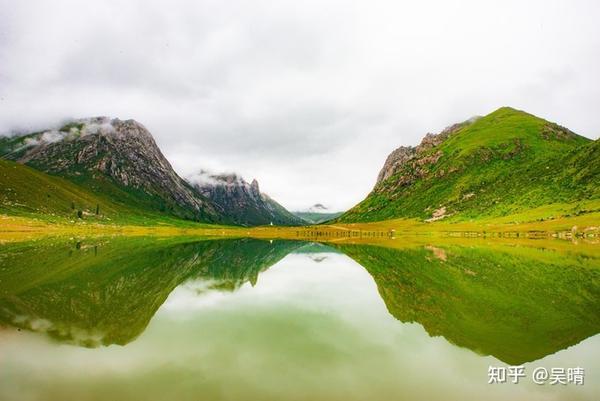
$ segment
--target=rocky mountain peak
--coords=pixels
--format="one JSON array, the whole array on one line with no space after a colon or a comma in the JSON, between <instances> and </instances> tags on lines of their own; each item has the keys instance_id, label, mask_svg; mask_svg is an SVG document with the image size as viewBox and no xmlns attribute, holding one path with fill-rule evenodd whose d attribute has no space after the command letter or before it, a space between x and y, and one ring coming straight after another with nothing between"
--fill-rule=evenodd
<instances>
[{"instance_id":1,"label":"rocky mountain peak","mask_svg":"<svg viewBox=\"0 0 600 401\"><path fill-rule=\"evenodd\" d=\"M6 157L48 173L75 179L94 188L98 188L98 180L107 181L125 190L124 194L142 200L152 208L168 212L184 217L217 221L220 217L218 211L183 180L173 169L158 147L149 131L141 124L134 120L122 120L105 117L94 117L71 121L58 129L53 129L14 138L11 152Z\"/></svg>"},{"instance_id":2,"label":"rocky mountain peak","mask_svg":"<svg viewBox=\"0 0 600 401\"><path fill-rule=\"evenodd\" d=\"M301 210L295 211L294 214L312 224L318 224L335 218L340 216L343 212L337 212L333 211L328 207L321 203L316 203L308 208Z\"/></svg>"},{"instance_id":3,"label":"rocky mountain peak","mask_svg":"<svg viewBox=\"0 0 600 401\"><path fill-rule=\"evenodd\" d=\"M393 175L409 162L426 152L438 146L462 128L473 123L481 117L477 116L469 119L463 122L454 124L447 127L438 134L428 133L424 136L419 145L415 146L401 146L393 151L387 158L382 169L379 172L375 186L384 181Z\"/></svg>"},{"instance_id":4,"label":"rocky mountain peak","mask_svg":"<svg viewBox=\"0 0 600 401\"><path fill-rule=\"evenodd\" d=\"M258 182L256 179L253 179L250 186L251 188L251 190L255 196L260 196L260 190Z\"/></svg>"},{"instance_id":5,"label":"rocky mountain peak","mask_svg":"<svg viewBox=\"0 0 600 401\"><path fill-rule=\"evenodd\" d=\"M219 174L214 174L202 169L200 172L189 176L187 180L197 191L220 207L226 215L230 216L235 223L246 225L264 225L272 223L284 225L303 224L304 222L292 214L268 196L260 192L258 181L254 178L250 184L242 177L235 173Z\"/></svg>"},{"instance_id":6,"label":"rocky mountain peak","mask_svg":"<svg viewBox=\"0 0 600 401\"><path fill-rule=\"evenodd\" d=\"M384 181L388 178L392 176L398 167L413 159L416 153L416 148L409 146L401 146L393 151L386 159L383 167L380 171L377 178L376 185Z\"/></svg>"},{"instance_id":7,"label":"rocky mountain peak","mask_svg":"<svg viewBox=\"0 0 600 401\"><path fill-rule=\"evenodd\" d=\"M330 209L321 203L315 203L307 209L306 208L306 212L311 213L328 213Z\"/></svg>"},{"instance_id":8,"label":"rocky mountain peak","mask_svg":"<svg viewBox=\"0 0 600 401\"><path fill-rule=\"evenodd\" d=\"M202 190L217 187L241 187L250 188L250 184L242 177L236 173L214 173L203 169L198 172L187 177L186 180L192 185Z\"/></svg>"}]
</instances>

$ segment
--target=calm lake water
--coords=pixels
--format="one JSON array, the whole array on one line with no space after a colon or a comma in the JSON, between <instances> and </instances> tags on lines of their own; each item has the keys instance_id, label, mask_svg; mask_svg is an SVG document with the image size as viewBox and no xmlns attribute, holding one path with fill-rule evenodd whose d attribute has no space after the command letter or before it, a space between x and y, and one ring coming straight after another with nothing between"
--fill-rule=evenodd
<instances>
[{"instance_id":1,"label":"calm lake water","mask_svg":"<svg viewBox=\"0 0 600 401\"><path fill-rule=\"evenodd\" d=\"M565 243L454 242L414 243L401 239L376 245L337 244L332 247L293 241L116 238L75 241L53 241L0 245L0 400L479 400L600 400L600 269L599 246ZM585 385L534 384L531 375L535 368L585 368ZM524 366L526 376L517 383L488 384L488 367Z\"/></svg>"}]
</instances>

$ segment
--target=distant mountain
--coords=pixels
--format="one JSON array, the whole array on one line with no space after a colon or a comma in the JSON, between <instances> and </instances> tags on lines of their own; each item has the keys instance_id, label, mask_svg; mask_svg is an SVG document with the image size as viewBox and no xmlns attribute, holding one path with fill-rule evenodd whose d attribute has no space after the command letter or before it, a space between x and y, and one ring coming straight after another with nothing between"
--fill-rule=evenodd
<instances>
[{"instance_id":1,"label":"distant mountain","mask_svg":"<svg viewBox=\"0 0 600 401\"><path fill-rule=\"evenodd\" d=\"M200 194L218 206L234 223L244 225L305 225L305 221L289 212L282 206L267 195L260 192L258 181L254 180L250 183L246 182L242 177L236 174L212 174L205 171L201 171L187 178L190 185L194 187Z\"/></svg>"},{"instance_id":2,"label":"distant mountain","mask_svg":"<svg viewBox=\"0 0 600 401\"><path fill-rule=\"evenodd\" d=\"M556 213L577 214L600 209L600 145L563 127L519 110L503 107L486 116L474 118L451 126L436 135L427 134L417 147L400 147L390 154L379 174L374 188L366 199L340 217L338 222L376 221L404 217L431 221L451 217L462 219L474 219L487 216L492 217L520 214L531 219L551 217Z\"/></svg>"},{"instance_id":3,"label":"distant mountain","mask_svg":"<svg viewBox=\"0 0 600 401\"><path fill-rule=\"evenodd\" d=\"M316 203L307 209L307 212L318 213L325 213L329 212L329 209L327 207L320 203Z\"/></svg>"},{"instance_id":4,"label":"distant mountain","mask_svg":"<svg viewBox=\"0 0 600 401\"><path fill-rule=\"evenodd\" d=\"M334 212L328 209L327 207L320 203L316 203L307 209L303 211L294 211L293 214L302 219L312 224L317 224L325 222L333 219L343 214L343 212Z\"/></svg>"},{"instance_id":5,"label":"distant mountain","mask_svg":"<svg viewBox=\"0 0 600 401\"><path fill-rule=\"evenodd\" d=\"M47 173L65 178L86 190L124 206L205 222L229 222L228 218L219 207L201 195L175 172L156 144L152 136L145 127L133 120L110 119L105 117L77 120L57 129L38 132L26 135L0 138L0 156L34 168Z\"/></svg>"}]
</instances>

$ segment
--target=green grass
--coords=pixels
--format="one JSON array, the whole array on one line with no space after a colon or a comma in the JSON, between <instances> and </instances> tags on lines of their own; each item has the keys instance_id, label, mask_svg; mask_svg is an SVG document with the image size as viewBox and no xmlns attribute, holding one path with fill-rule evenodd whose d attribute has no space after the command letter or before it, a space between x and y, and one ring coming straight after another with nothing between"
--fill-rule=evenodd
<instances>
[{"instance_id":1,"label":"green grass","mask_svg":"<svg viewBox=\"0 0 600 401\"><path fill-rule=\"evenodd\" d=\"M482 118L475 120L473 124L467 125L441 145L440 149L446 154L461 158L479 151L482 147L493 148L501 148L505 145L514 144L515 140L522 141L528 148L529 153L554 153L590 142L586 138L567 131L560 137L548 130L547 139L541 134L545 126L549 124L554 129L562 128L547 121L522 111L515 110L509 107L503 107ZM506 150L510 150L509 146Z\"/></svg>"},{"instance_id":2,"label":"green grass","mask_svg":"<svg viewBox=\"0 0 600 401\"><path fill-rule=\"evenodd\" d=\"M431 218L435 210L446 207L446 217L456 221L524 214L529 210L549 205L570 205L568 213L576 214L600 210L600 145L598 141L591 141L554 124L526 113L509 108L502 108L465 126L439 145L419 155L419 160L435 155L440 156L436 163L408 163L395 174L377 186L366 199L341 217L337 222L359 222L378 221L403 217L425 219ZM552 214L538 218L551 218Z\"/></svg>"},{"instance_id":3,"label":"green grass","mask_svg":"<svg viewBox=\"0 0 600 401\"><path fill-rule=\"evenodd\" d=\"M5 213L10 214L31 213L61 217L76 218L78 209L91 215L90 219L101 220L116 216L122 208L85 190L66 180L58 177L53 177L23 165L0 159L0 177L2 184L0 188L0 195L2 202L0 209ZM99 216L95 213L98 206Z\"/></svg>"}]
</instances>

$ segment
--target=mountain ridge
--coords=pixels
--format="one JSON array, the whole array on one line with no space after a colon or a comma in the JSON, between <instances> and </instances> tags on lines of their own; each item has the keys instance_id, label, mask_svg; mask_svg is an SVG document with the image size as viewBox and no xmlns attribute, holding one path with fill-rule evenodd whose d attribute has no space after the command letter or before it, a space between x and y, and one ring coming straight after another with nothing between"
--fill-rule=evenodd
<instances>
[{"instance_id":1,"label":"mountain ridge","mask_svg":"<svg viewBox=\"0 0 600 401\"><path fill-rule=\"evenodd\" d=\"M254 178L250 184L242 177L235 173L212 174L202 169L199 173L187 177L187 181L202 195L220 207L222 211L236 223L243 225L267 225L271 224L282 225L305 225L305 221L289 212L281 205L260 190L258 181Z\"/></svg>"},{"instance_id":2,"label":"mountain ridge","mask_svg":"<svg viewBox=\"0 0 600 401\"><path fill-rule=\"evenodd\" d=\"M302 210L293 211L292 213L302 219L312 224L320 224L334 219L342 215L344 212L334 212L321 203L316 203L306 209Z\"/></svg>"},{"instance_id":3,"label":"mountain ridge","mask_svg":"<svg viewBox=\"0 0 600 401\"><path fill-rule=\"evenodd\" d=\"M229 221L219 208L200 195L177 174L162 153L148 130L141 124L133 120L122 120L105 117L74 120L57 130L49 130L17 137L5 138L0 143L0 151L3 157L34 168L43 172L65 178L93 192L107 195L116 202L192 220L215 223Z\"/></svg>"},{"instance_id":4,"label":"mountain ridge","mask_svg":"<svg viewBox=\"0 0 600 401\"><path fill-rule=\"evenodd\" d=\"M483 117L472 119L453 125L436 135L428 134L417 147L400 147L390 154L379 174L374 189L364 200L340 217L336 222L362 222L402 218L414 218L430 221L446 218L471 219L486 216L495 217L522 212L532 208L561 203L579 203L590 200L596 202L600 195L592 183L600 170L595 164L594 141L578 135L568 129L525 112L508 107L503 107ZM593 166L586 176L579 179L576 165L581 166L587 163ZM575 207L571 213L578 213L588 206Z\"/></svg>"}]
</instances>

